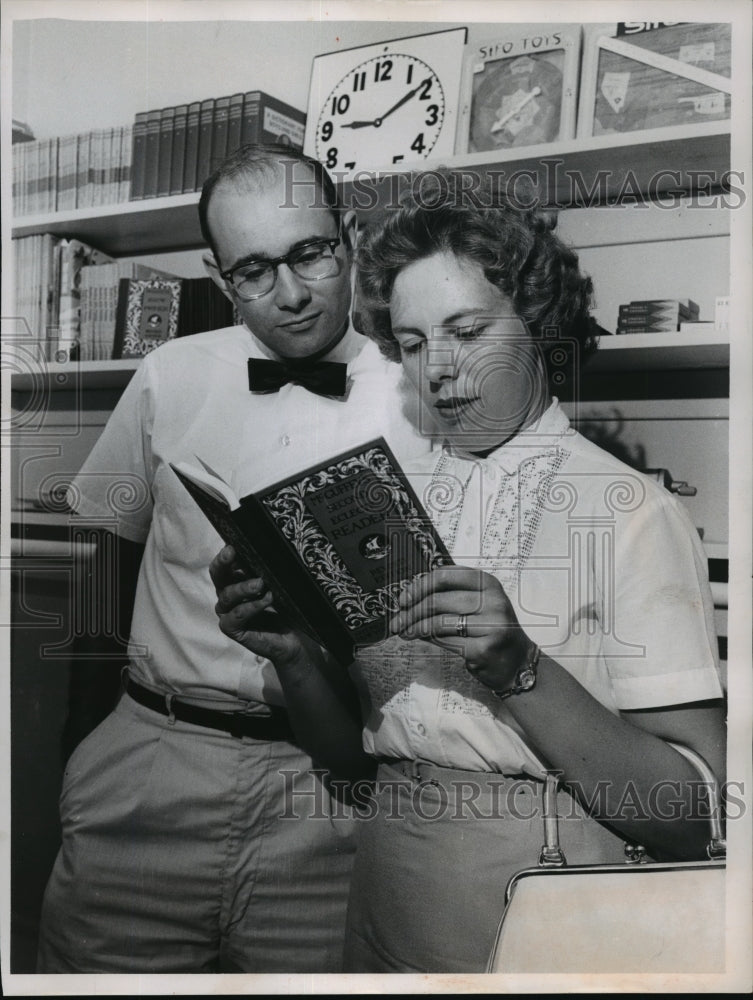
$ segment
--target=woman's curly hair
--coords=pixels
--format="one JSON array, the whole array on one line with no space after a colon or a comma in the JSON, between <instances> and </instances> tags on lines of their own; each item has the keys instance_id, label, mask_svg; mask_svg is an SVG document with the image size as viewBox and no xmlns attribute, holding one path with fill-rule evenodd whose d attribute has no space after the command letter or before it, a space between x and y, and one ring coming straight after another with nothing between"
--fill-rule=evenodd
<instances>
[{"instance_id":1,"label":"woman's curly hair","mask_svg":"<svg viewBox=\"0 0 753 1000\"><path fill-rule=\"evenodd\" d=\"M465 176L444 169L417 175L398 209L362 234L357 253L358 307L364 332L376 341L385 357L399 362L400 348L391 330L389 305L396 276L405 266L439 252L451 252L481 266L488 281L505 294L539 346L545 361L555 347L564 348L571 355L577 343L580 364L596 349L595 323L590 315L592 280L579 270L577 254L552 233L557 217L543 210L519 207L495 191L492 184L469 190Z\"/></svg>"}]
</instances>

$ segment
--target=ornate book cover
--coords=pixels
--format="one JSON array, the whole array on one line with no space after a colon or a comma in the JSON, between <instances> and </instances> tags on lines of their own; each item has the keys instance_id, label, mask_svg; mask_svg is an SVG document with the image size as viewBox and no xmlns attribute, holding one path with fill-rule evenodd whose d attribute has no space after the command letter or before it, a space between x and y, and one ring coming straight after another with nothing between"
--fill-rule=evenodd
<instances>
[{"instance_id":1,"label":"ornate book cover","mask_svg":"<svg viewBox=\"0 0 753 1000\"><path fill-rule=\"evenodd\" d=\"M354 646L372 644L387 637L387 620L396 609L401 588L416 575L452 561L385 440L379 437L262 491L237 499L227 485L202 462L203 469L179 463L171 466L223 539L234 546L242 562L261 571L275 595L275 610L309 634L346 666L352 658Z\"/></svg>"},{"instance_id":2,"label":"ornate book cover","mask_svg":"<svg viewBox=\"0 0 753 1000\"><path fill-rule=\"evenodd\" d=\"M119 286L114 343L112 353L113 359L142 357L161 344L177 336L182 283L181 279L155 277L147 279L121 279Z\"/></svg>"}]
</instances>

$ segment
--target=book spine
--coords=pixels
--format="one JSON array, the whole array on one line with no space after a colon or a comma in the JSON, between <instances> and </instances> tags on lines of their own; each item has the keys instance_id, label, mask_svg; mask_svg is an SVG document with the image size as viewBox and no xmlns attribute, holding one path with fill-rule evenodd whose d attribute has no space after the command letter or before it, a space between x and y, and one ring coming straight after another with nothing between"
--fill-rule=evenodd
<instances>
[{"instance_id":1,"label":"book spine","mask_svg":"<svg viewBox=\"0 0 753 1000\"><path fill-rule=\"evenodd\" d=\"M50 167L50 140L40 140L38 147L37 176L37 196L38 200L36 212L40 213L48 211L50 188L51 188Z\"/></svg>"},{"instance_id":2,"label":"book spine","mask_svg":"<svg viewBox=\"0 0 753 1000\"><path fill-rule=\"evenodd\" d=\"M103 155L103 142L104 130L95 128L92 132L90 167L91 191L91 205L94 207L101 205L102 185Z\"/></svg>"},{"instance_id":3,"label":"book spine","mask_svg":"<svg viewBox=\"0 0 753 1000\"><path fill-rule=\"evenodd\" d=\"M103 205L108 203L110 199L111 165L111 154L112 132L112 128L102 129L101 160L98 182L99 191L98 196L98 204Z\"/></svg>"},{"instance_id":4,"label":"book spine","mask_svg":"<svg viewBox=\"0 0 753 1000\"><path fill-rule=\"evenodd\" d=\"M58 177L56 211L63 211L75 208L75 136L70 135L59 138ZM73 148L73 163L71 163L71 152Z\"/></svg>"},{"instance_id":5,"label":"book spine","mask_svg":"<svg viewBox=\"0 0 753 1000\"><path fill-rule=\"evenodd\" d=\"M259 91L248 92L244 95L242 119L241 124L241 146L250 143L254 143L259 141L259 111L261 95Z\"/></svg>"},{"instance_id":6,"label":"book spine","mask_svg":"<svg viewBox=\"0 0 753 1000\"><path fill-rule=\"evenodd\" d=\"M44 178L43 211L46 213L54 210L55 204L56 179L57 165L57 139L50 139L45 141L44 156Z\"/></svg>"},{"instance_id":7,"label":"book spine","mask_svg":"<svg viewBox=\"0 0 753 1000\"><path fill-rule=\"evenodd\" d=\"M62 328L60 318L61 290L61 257L63 249L67 241L63 239L58 239L54 245L53 254L53 269L51 289L52 299L51 321L53 325L59 329L61 341L66 335ZM77 338L77 331L67 337L70 342Z\"/></svg>"},{"instance_id":8,"label":"book spine","mask_svg":"<svg viewBox=\"0 0 753 1000\"><path fill-rule=\"evenodd\" d=\"M306 114L288 104L266 94L261 94L261 100L259 129L260 141L275 142L293 146L298 149L302 149L304 137Z\"/></svg>"},{"instance_id":9,"label":"book spine","mask_svg":"<svg viewBox=\"0 0 753 1000\"><path fill-rule=\"evenodd\" d=\"M38 211L39 201L38 189L39 185L39 148L42 142L38 140L30 144L27 177L27 193L28 197L27 208L27 213L33 215Z\"/></svg>"},{"instance_id":10,"label":"book spine","mask_svg":"<svg viewBox=\"0 0 753 1000\"><path fill-rule=\"evenodd\" d=\"M183 180L183 193L194 192L197 187L197 161L199 132L200 102L191 102L188 107L186 131L185 162Z\"/></svg>"},{"instance_id":11,"label":"book spine","mask_svg":"<svg viewBox=\"0 0 753 1000\"><path fill-rule=\"evenodd\" d=\"M158 172L156 195L163 196L170 194L175 116L175 107L165 107L160 114Z\"/></svg>"},{"instance_id":12,"label":"book spine","mask_svg":"<svg viewBox=\"0 0 753 1000\"><path fill-rule=\"evenodd\" d=\"M180 194L183 190L183 179L186 150L186 133L188 109L188 104L176 106L174 116L172 149L169 194Z\"/></svg>"},{"instance_id":13,"label":"book spine","mask_svg":"<svg viewBox=\"0 0 753 1000\"><path fill-rule=\"evenodd\" d=\"M55 212L57 204L57 197L59 177L59 164L60 148L59 139L55 138L51 143L50 160L51 189L48 204L48 211Z\"/></svg>"},{"instance_id":14,"label":"book spine","mask_svg":"<svg viewBox=\"0 0 753 1000\"><path fill-rule=\"evenodd\" d=\"M119 178L120 144L121 129L117 127L113 127L109 130L108 153L108 165L106 191L106 203L110 204L117 203L119 195Z\"/></svg>"},{"instance_id":15,"label":"book spine","mask_svg":"<svg viewBox=\"0 0 753 1000\"><path fill-rule=\"evenodd\" d=\"M76 208L90 207L89 167L90 163L91 132L78 135L77 153Z\"/></svg>"},{"instance_id":16,"label":"book spine","mask_svg":"<svg viewBox=\"0 0 753 1000\"><path fill-rule=\"evenodd\" d=\"M160 143L160 126L161 110L151 110L147 115L145 147L144 188L143 195L144 199L155 197L157 193Z\"/></svg>"},{"instance_id":17,"label":"book spine","mask_svg":"<svg viewBox=\"0 0 753 1000\"><path fill-rule=\"evenodd\" d=\"M679 322L666 322L668 323L652 324L626 325L618 323L616 331L617 335L630 334L676 332L679 327Z\"/></svg>"},{"instance_id":18,"label":"book spine","mask_svg":"<svg viewBox=\"0 0 753 1000\"><path fill-rule=\"evenodd\" d=\"M236 93L230 97L228 120L227 155L234 153L241 146L241 131L243 112L243 103L244 97L243 93Z\"/></svg>"},{"instance_id":19,"label":"book spine","mask_svg":"<svg viewBox=\"0 0 753 1000\"><path fill-rule=\"evenodd\" d=\"M45 147L46 143L45 140L39 140L36 145L35 183L33 188L35 201L34 204L34 214L41 213L44 209L45 157L46 159Z\"/></svg>"},{"instance_id":20,"label":"book spine","mask_svg":"<svg viewBox=\"0 0 753 1000\"><path fill-rule=\"evenodd\" d=\"M50 346L56 347L57 338L51 329L50 312L51 284L52 235L46 232L42 237L41 274L39 286L40 328L42 338L46 341L50 341L54 338L55 343ZM46 158L48 149L44 149L44 157Z\"/></svg>"},{"instance_id":21,"label":"book spine","mask_svg":"<svg viewBox=\"0 0 753 1000\"><path fill-rule=\"evenodd\" d=\"M196 190L199 190L211 171L213 123L215 101L213 98L202 101L200 110L196 176Z\"/></svg>"},{"instance_id":22,"label":"book spine","mask_svg":"<svg viewBox=\"0 0 753 1000\"><path fill-rule=\"evenodd\" d=\"M34 155L35 142L31 142L25 145L22 181L22 207L21 214L26 215L31 214L31 165Z\"/></svg>"},{"instance_id":23,"label":"book spine","mask_svg":"<svg viewBox=\"0 0 753 1000\"><path fill-rule=\"evenodd\" d=\"M31 215L38 214L41 210L41 161L43 140L37 140L33 145L30 158L29 185L30 204L29 205Z\"/></svg>"},{"instance_id":24,"label":"book spine","mask_svg":"<svg viewBox=\"0 0 753 1000\"><path fill-rule=\"evenodd\" d=\"M630 303L620 306L620 313L627 315L637 315L645 313L680 312L688 314L698 311L698 306L688 306L684 305L680 302L646 302L642 303Z\"/></svg>"},{"instance_id":25,"label":"book spine","mask_svg":"<svg viewBox=\"0 0 753 1000\"><path fill-rule=\"evenodd\" d=\"M92 341L92 310L93 306L92 301L91 273L93 269L87 265L81 269L80 278L80 294L79 307L80 311L79 326L79 359L84 361L88 358Z\"/></svg>"},{"instance_id":26,"label":"book spine","mask_svg":"<svg viewBox=\"0 0 753 1000\"><path fill-rule=\"evenodd\" d=\"M677 311L659 314L646 314L642 315L638 314L622 315L618 316L618 321L627 325L636 325L640 323L659 323L676 321L682 318L689 318L678 312Z\"/></svg>"},{"instance_id":27,"label":"book spine","mask_svg":"<svg viewBox=\"0 0 753 1000\"><path fill-rule=\"evenodd\" d=\"M136 113L132 129L131 177L130 186L130 200L138 200L143 199L144 195L147 112Z\"/></svg>"},{"instance_id":28,"label":"book spine","mask_svg":"<svg viewBox=\"0 0 753 1000\"><path fill-rule=\"evenodd\" d=\"M21 200L21 182L24 144L17 143L12 146L12 163L13 167L12 186L12 196L13 214L17 217L22 214L20 210Z\"/></svg>"},{"instance_id":29,"label":"book spine","mask_svg":"<svg viewBox=\"0 0 753 1000\"><path fill-rule=\"evenodd\" d=\"M133 126L129 125L122 127L120 141L119 172L119 183L118 202L124 202L128 200L131 188L131 173L133 149Z\"/></svg>"},{"instance_id":30,"label":"book spine","mask_svg":"<svg viewBox=\"0 0 753 1000\"><path fill-rule=\"evenodd\" d=\"M620 306L618 315L627 317L634 316L654 316L673 315L678 314L688 316L692 315L692 311L677 305L672 306L658 306L654 307L648 306Z\"/></svg>"},{"instance_id":31,"label":"book spine","mask_svg":"<svg viewBox=\"0 0 753 1000\"><path fill-rule=\"evenodd\" d=\"M113 360L119 360L122 356L123 345L126 322L127 307L129 296L130 279L126 278L119 279L118 289L114 336L111 356Z\"/></svg>"},{"instance_id":32,"label":"book spine","mask_svg":"<svg viewBox=\"0 0 753 1000\"><path fill-rule=\"evenodd\" d=\"M629 303L621 305L620 308L630 307L631 308L674 308L678 307L691 312L697 312L699 309L699 305L690 299L652 299L648 300L634 300Z\"/></svg>"},{"instance_id":33,"label":"book spine","mask_svg":"<svg viewBox=\"0 0 753 1000\"><path fill-rule=\"evenodd\" d=\"M216 98L214 110L211 156L209 176L227 156L230 96Z\"/></svg>"}]
</instances>

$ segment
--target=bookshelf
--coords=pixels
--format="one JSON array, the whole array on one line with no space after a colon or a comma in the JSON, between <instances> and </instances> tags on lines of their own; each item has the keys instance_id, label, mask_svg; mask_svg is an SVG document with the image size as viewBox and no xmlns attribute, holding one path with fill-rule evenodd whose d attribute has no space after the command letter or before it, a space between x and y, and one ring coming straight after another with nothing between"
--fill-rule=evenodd
<instances>
[{"instance_id":1,"label":"bookshelf","mask_svg":"<svg viewBox=\"0 0 753 1000\"><path fill-rule=\"evenodd\" d=\"M449 157L441 163L451 169L497 171L504 180L526 173L540 179L540 194L548 203L581 216L610 205L625 191L642 193L647 200L684 195L703 197L718 193L730 164L730 123L710 122L704 125L678 126L661 130L608 135L517 149ZM81 240L113 256L142 256L204 247L197 214L198 192L13 219L13 237L45 233ZM729 367L729 337L710 328L706 333L639 334L602 338L599 351L588 367L595 374L625 371L675 370ZM122 388L129 380L138 362L97 361L44 366L44 371L14 373L13 389L28 390L39 381L48 389ZM647 213L628 213L615 222L599 218L600 240L622 244L653 239L663 230L673 238L692 238L700 233L692 212L669 209L650 220ZM393 199L405 174L438 165L424 161L372 170L367 176L343 176L343 201L356 207L363 220ZM378 200L364 196L364 184L377 193ZM566 229L564 238L574 243Z\"/></svg>"},{"instance_id":2,"label":"bookshelf","mask_svg":"<svg viewBox=\"0 0 753 1000\"><path fill-rule=\"evenodd\" d=\"M635 333L601 338L598 350L589 363L589 372L598 373L656 370L674 371L698 368L723 368L729 366L729 333L714 330L712 325L708 332Z\"/></svg>"},{"instance_id":3,"label":"bookshelf","mask_svg":"<svg viewBox=\"0 0 753 1000\"><path fill-rule=\"evenodd\" d=\"M652 198L680 190L688 194L698 193L698 176L722 178L730 168L730 132L728 123L713 122L704 125L678 126L661 131L637 132L576 140L493 153L471 154L447 158L441 163L450 168L501 171L506 179L525 172L534 172L541 180L548 202L561 208L578 207L591 190L601 203L616 198L630 183L630 188ZM14 219L13 237L47 232L77 238L115 256L193 249L203 246L196 209L199 192ZM376 168L369 183L376 188L382 202L391 199L393 176L438 165L422 161L403 165L398 172L392 167ZM343 196L346 203L363 204L353 178L344 177Z\"/></svg>"}]
</instances>

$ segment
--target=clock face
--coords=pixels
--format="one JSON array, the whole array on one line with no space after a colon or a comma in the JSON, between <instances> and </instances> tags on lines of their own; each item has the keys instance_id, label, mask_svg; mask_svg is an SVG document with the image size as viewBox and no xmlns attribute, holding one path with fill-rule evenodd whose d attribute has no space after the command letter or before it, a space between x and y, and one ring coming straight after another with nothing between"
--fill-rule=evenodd
<instances>
[{"instance_id":1,"label":"clock face","mask_svg":"<svg viewBox=\"0 0 753 1000\"><path fill-rule=\"evenodd\" d=\"M359 63L342 76L326 98L317 121L315 137L315 155L329 170L350 171L428 158L437 142L445 119L445 95L437 73L425 61L410 55L390 51Z\"/></svg>"},{"instance_id":2,"label":"clock face","mask_svg":"<svg viewBox=\"0 0 753 1000\"><path fill-rule=\"evenodd\" d=\"M563 83L561 67L564 57L564 50L554 50L537 55L498 60L488 64L474 94L471 116L470 135L471 151L482 151L551 142L557 139L560 129Z\"/></svg>"}]
</instances>

